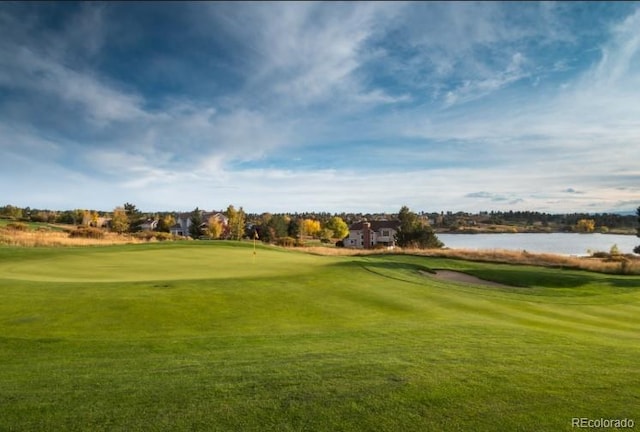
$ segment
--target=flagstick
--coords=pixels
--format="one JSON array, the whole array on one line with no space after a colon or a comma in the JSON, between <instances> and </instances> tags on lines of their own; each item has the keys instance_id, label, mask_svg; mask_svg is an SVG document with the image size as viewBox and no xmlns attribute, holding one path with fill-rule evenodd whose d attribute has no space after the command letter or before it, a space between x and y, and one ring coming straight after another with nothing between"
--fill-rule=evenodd
<instances>
[{"instance_id":1,"label":"flagstick","mask_svg":"<svg viewBox=\"0 0 640 432\"><path fill-rule=\"evenodd\" d=\"M257 232L254 232L253 241L253 262L255 265L256 251L256 242Z\"/></svg>"}]
</instances>

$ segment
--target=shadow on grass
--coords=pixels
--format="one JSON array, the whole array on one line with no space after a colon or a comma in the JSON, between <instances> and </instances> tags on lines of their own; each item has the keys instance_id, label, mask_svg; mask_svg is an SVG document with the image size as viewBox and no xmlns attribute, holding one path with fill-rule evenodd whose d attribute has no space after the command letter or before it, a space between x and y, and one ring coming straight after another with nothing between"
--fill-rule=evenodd
<instances>
[{"instance_id":1,"label":"shadow on grass","mask_svg":"<svg viewBox=\"0 0 640 432\"><path fill-rule=\"evenodd\" d=\"M569 289L590 286L596 287L601 286L626 290L640 290L640 279L636 276L616 276L576 270L554 269L542 267L538 268L529 266L508 266L504 265L499 268L492 264L486 264L486 268L472 268L461 270L461 272L489 281L520 288L554 288ZM435 270L426 266L412 262L405 262L397 260L387 260L383 255L360 260L356 260L335 264L342 267L359 268L387 278L401 280L405 282L416 282L407 279L406 275L421 272L435 273Z\"/></svg>"},{"instance_id":2,"label":"shadow on grass","mask_svg":"<svg viewBox=\"0 0 640 432\"><path fill-rule=\"evenodd\" d=\"M494 281L507 285L522 287L565 288L577 288L589 285L606 285L617 288L640 289L640 279L632 277L616 277L582 272L559 270L541 270L523 268L519 269L478 269L468 270L467 273L482 279Z\"/></svg>"},{"instance_id":3,"label":"shadow on grass","mask_svg":"<svg viewBox=\"0 0 640 432\"><path fill-rule=\"evenodd\" d=\"M420 272L435 273L433 269L418 264L399 261L389 261L378 257L373 258L375 259L368 258L365 260L353 260L332 264L332 266L345 269L362 270L383 278L395 280L402 282L423 285L419 280L412 278L419 276Z\"/></svg>"}]
</instances>

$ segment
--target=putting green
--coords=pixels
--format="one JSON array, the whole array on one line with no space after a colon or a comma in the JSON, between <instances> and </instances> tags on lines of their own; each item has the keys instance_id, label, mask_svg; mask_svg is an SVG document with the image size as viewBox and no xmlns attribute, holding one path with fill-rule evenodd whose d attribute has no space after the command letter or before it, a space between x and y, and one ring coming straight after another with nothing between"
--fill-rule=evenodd
<instances>
[{"instance_id":1,"label":"putting green","mask_svg":"<svg viewBox=\"0 0 640 432\"><path fill-rule=\"evenodd\" d=\"M255 255L251 244L211 242L167 245L157 244L86 248L61 248L44 250L37 254L25 257L4 257L0 262L0 278L31 281L74 282L114 282L168 280L215 279L279 276L309 272L320 266L331 263L334 259L284 251L261 246L257 248Z\"/></svg>"}]
</instances>

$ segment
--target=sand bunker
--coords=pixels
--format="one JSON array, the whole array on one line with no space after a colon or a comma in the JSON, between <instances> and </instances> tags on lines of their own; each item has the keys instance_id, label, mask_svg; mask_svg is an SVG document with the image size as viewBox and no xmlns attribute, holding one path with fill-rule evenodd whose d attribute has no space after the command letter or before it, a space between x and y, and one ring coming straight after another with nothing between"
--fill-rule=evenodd
<instances>
[{"instance_id":1,"label":"sand bunker","mask_svg":"<svg viewBox=\"0 0 640 432\"><path fill-rule=\"evenodd\" d=\"M451 281L479 285L496 287L509 288L514 288L511 286L481 279L461 272L446 270L438 270L434 273L436 274L422 271L420 273L426 276L433 277L433 278Z\"/></svg>"}]
</instances>

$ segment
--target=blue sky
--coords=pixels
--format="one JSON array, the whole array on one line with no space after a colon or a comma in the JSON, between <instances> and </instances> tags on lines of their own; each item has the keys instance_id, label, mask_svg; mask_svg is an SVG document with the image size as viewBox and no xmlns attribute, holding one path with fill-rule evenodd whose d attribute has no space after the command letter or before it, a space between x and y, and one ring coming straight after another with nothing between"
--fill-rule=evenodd
<instances>
[{"instance_id":1,"label":"blue sky","mask_svg":"<svg viewBox=\"0 0 640 432\"><path fill-rule=\"evenodd\" d=\"M51 209L85 208L107 210L131 201L144 211L218 209L233 204L251 212L318 211L395 212L404 204L417 211L532 210L550 212L630 211L640 205L640 4L623 2L601 3L455 3L451 2L257 3L57 3L0 3L0 166L0 203Z\"/></svg>"}]
</instances>

